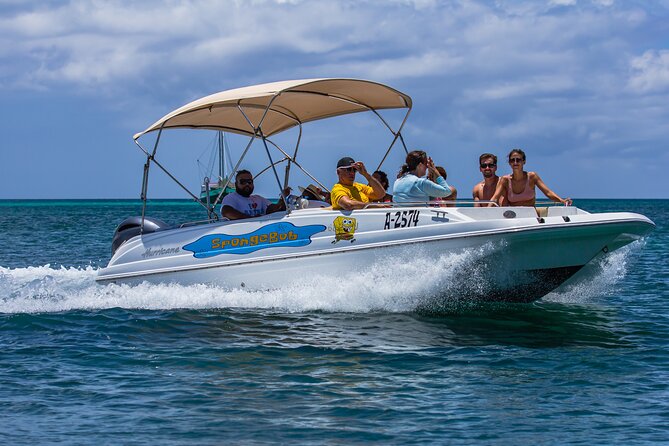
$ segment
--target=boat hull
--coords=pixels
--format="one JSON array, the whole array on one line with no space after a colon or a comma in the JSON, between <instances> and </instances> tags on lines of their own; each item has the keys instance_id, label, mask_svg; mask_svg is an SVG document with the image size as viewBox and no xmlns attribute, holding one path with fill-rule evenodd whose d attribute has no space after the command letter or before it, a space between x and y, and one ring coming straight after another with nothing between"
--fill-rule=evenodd
<instances>
[{"instance_id":1,"label":"boat hull","mask_svg":"<svg viewBox=\"0 0 669 446\"><path fill-rule=\"evenodd\" d=\"M97 281L136 284L144 281L186 284L204 283L231 289L263 290L291 286L305 277L321 277L330 285L355 273L363 273L378 268L392 270L408 263L430 265L438 264L451 256L466 255L465 269L476 272L476 285L467 283L472 274L462 273L460 283L446 283L434 293L436 298L460 298L528 302L540 298L560 285L596 256L613 251L643 236L654 226L645 216L628 213L589 214L576 208L552 208L546 218L537 218L534 208L420 208L372 209L349 212L314 209L296 211L288 215L272 215L250 220L217 223L169 230L136 237L121 246L106 268L100 270ZM412 277L384 276L384 280L396 280L398 288L408 281L421 280L419 272Z\"/></svg>"}]
</instances>

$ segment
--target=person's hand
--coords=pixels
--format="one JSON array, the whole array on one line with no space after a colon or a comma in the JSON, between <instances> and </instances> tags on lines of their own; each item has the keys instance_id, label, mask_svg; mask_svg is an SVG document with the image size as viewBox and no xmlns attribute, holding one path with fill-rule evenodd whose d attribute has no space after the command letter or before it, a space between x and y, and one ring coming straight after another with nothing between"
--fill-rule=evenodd
<instances>
[{"instance_id":1,"label":"person's hand","mask_svg":"<svg viewBox=\"0 0 669 446\"><path fill-rule=\"evenodd\" d=\"M567 206L571 206L573 202L571 198L567 198L560 201Z\"/></svg>"},{"instance_id":2,"label":"person's hand","mask_svg":"<svg viewBox=\"0 0 669 446\"><path fill-rule=\"evenodd\" d=\"M441 175L437 169L433 166L428 166L428 176L431 181L436 182L437 178Z\"/></svg>"},{"instance_id":3,"label":"person's hand","mask_svg":"<svg viewBox=\"0 0 669 446\"><path fill-rule=\"evenodd\" d=\"M354 163L353 166L357 172L361 174L363 177L367 178L369 175L363 162L357 161L359 162Z\"/></svg>"}]
</instances>

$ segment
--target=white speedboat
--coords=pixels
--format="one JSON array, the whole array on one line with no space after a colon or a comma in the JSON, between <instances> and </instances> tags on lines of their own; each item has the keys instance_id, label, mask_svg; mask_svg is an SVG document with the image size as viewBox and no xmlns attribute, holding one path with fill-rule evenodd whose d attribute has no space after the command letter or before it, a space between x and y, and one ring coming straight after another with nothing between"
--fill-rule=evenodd
<instances>
[{"instance_id":1,"label":"white speedboat","mask_svg":"<svg viewBox=\"0 0 669 446\"><path fill-rule=\"evenodd\" d=\"M524 207L475 207L470 203L457 202L455 207L438 207L431 203L340 211L287 199L288 211L243 220L223 221L214 210L217 203L203 203L207 219L202 222L172 226L144 215L127 219L117 228L112 245L112 257L108 265L98 272L97 282L139 283L143 281L214 284L222 287L261 290L291 285L296 278L326 273L334 279L353 271L362 271L391 257L403 262L422 260L435 261L447 254L485 248L479 261L477 278L486 284L461 291L469 297L498 300L531 301L541 297L557 287L594 258L607 254L642 237L654 227L654 223L643 215L631 213L589 213L574 206ZM232 173L237 170L252 144L257 141L263 145L279 191L290 185L291 168L298 168L325 189L297 160L300 136L291 155L269 139L274 135L297 126L301 137L303 124L330 117L360 112L372 112L395 135L382 160L398 142L407 151L401 132L411 109L412 102L409 96L380 83L351 79L313 79L272 83L220 92L192 102L166 115L144 131L135 135L134 140L147 156L142 191L145 208L149 168L153 165L166 171L156 158L161 133L172 128L190 128L229 132L249 136L249 141ZM379 112L385 109L407 109L398 130L393 129ZM147 150L138 141L141 136L158 131L153 149ZM277 169L285 163L285 179L281 183ZM281 159L273 160L271 152L280 153Z\"/></svg>"}]
</instances>

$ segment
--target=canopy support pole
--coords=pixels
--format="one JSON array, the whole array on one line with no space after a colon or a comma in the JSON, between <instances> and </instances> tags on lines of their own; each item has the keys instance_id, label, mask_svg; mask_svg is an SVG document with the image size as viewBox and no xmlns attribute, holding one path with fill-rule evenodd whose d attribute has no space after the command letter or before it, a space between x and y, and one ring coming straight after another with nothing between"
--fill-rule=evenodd
<instances>
[{"instance_id":1,"label":"canopy support pole","mask_svg":"<svg viewBox=\"0 0 669 446\"><path fill-rule=\"evenodd\" d=\"M147 201L148 185L148 179L150 167L151 160L155 161L154 157L161 137L164 126L164 122L159 131L152 151L150 154L135 140L137 144L147 155L147 160L144 166L144 172L143 176L141 196L142 204L142 211L140 229L140 236L143 234L144 228Z\"/></svg>"},{"instance_id":2,"label":"canopy support pole","mask_svg":"<svg viewBox=\"0 0 669 446\"><path fill-rule=\"evenodd\" d=\"M283 189L281 189L281 182L277 171L276 166L272 159L266 139L260 127L256 130L262 139L268 158L278 186L280 190L280 197L284 202L286 209L287 213L290 213L290 211L287 198L283 192Z\"/></svg>"},{"instance_id":3,"label":"canopy support pole","mask_svg":"<svg viewBox=\"0 0 669 446\"><path fill-rule=\"evenodd\" d=\"M397 140L399 138L403 146L406 153L408 154L408 150L401 134L401 131L405 124L411 111L409 108L397 132L393 132L393 130L389 127L390 131L395 135L391 143L381 161L376 169L379 170L386 159ZM376 110L372 109L377 116L385 123L385 121Z\"/></svg>"},{"instance_id":4,"label":"canopy support pole","mask_svg":"<svg viewBox=\"0 0 669 446\"><path fill-rule=\"evenodd\" d=\"M236 175L238 169L242 162L255 139L255 132L254 135L250 136L249 141L243 152L232 171L226 180L222 190L225 191L229 184L231 179ZM255 128L248 117L244 112L240 105L239 101L236 106L240 112L247 122L251 128L255 131ZM220 194L214 202L214 207L217 205L221 197Z\"/></svg>"},{"instance_id":5,"label":"canopy support pole","mask_svg":"<svg viewBox=\"0 0 669 446\"><path fill-rule=\"evenodd\" d=\"M288 157L288 162L286 166L284 179L283 190L285 190L288 186L289 181L291 164L295 160L300 145L302 134L302 123L298 121L299 131L297 140L294 152L293 157ZM275 145L277 148L279 147Z\"/></svg>"},{"instance_id":6,"label":"canopy support pole","mask_svg":"<svg viewBox=\"0 0 669 446\"><path fill-rule=\"evenodd\" d=\"M167 175L190 196L208 211L210 211L206 204L205 204L185 186L173 175L163 166L154 158L152 158L154 163L158 167Z\"/></svg>"}]
</instances>

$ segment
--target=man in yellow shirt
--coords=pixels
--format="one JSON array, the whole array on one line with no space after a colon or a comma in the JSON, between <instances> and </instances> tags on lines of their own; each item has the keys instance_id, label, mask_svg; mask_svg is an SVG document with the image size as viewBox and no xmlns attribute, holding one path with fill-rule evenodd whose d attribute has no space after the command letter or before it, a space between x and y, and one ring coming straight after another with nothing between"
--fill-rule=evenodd
<instances>
[{"instance_id":1,"label":"man in yellow shirt","mask_svg":"<svg viewBox=\"0 0 669 446\"><path fill-rule=\"evenodd\" d=\"M355 162L351 157L344 157L337 162L337 173L339 181L335 184L331 190L331 201L333 209L338 210L346 210L361 209L367 205L371 200L378 200L384 197L386 193L379 181L369 174L362 162ZM357 171L368 181L369 185L365 185L355 182L355 177Z\"/></svg>"}]
</instances>

